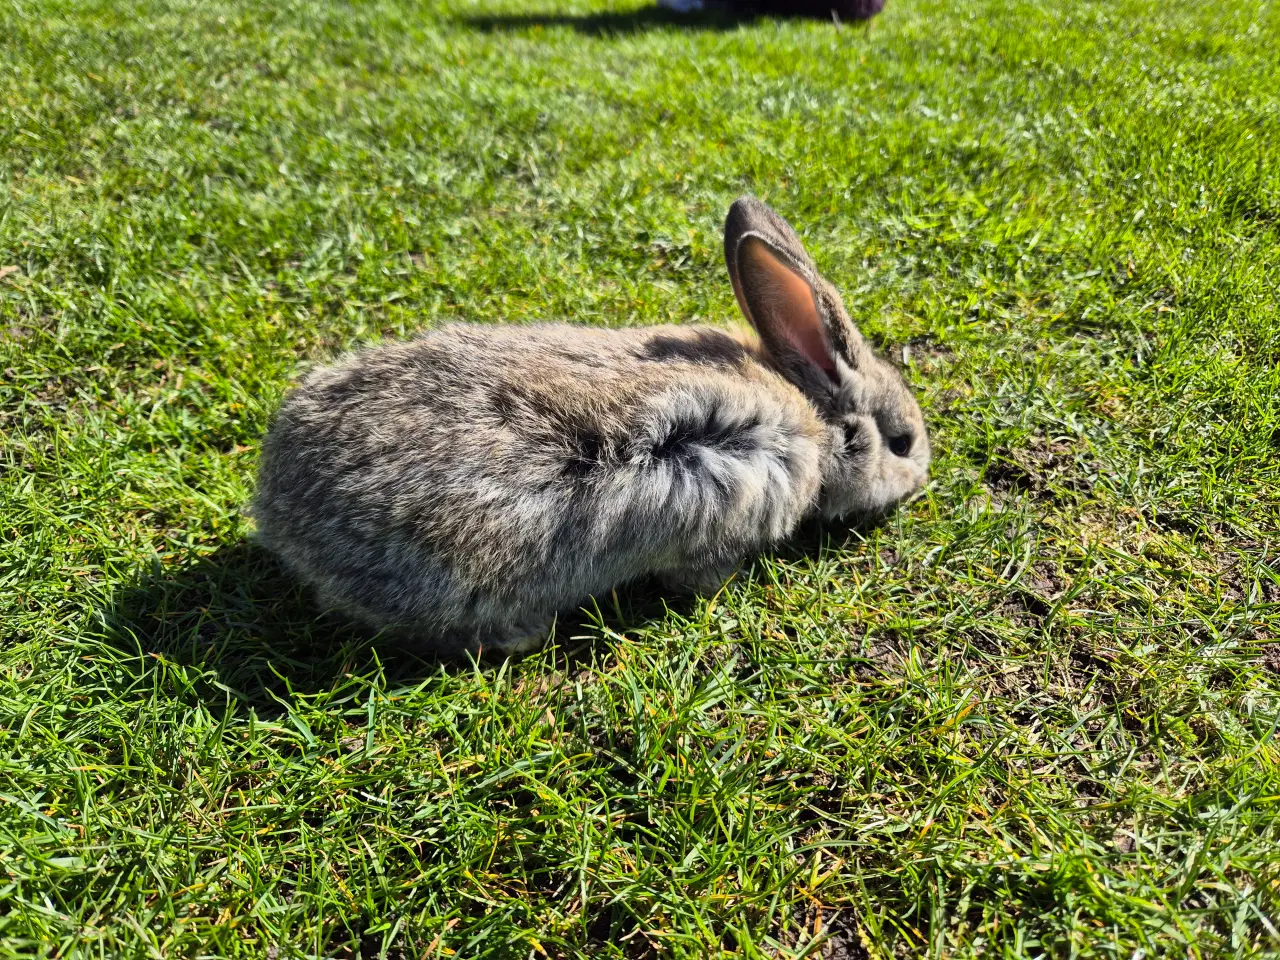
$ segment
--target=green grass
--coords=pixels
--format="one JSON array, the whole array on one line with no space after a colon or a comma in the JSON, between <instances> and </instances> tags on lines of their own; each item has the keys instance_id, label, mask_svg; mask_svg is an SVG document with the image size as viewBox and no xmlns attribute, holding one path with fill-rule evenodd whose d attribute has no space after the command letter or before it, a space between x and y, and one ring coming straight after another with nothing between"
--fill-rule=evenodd
<instances>
[{"instance_id":1,"label":"green grass","mask_svg":"<svg viewBox=\"0 0 1280 960\"><path fill-rule=\"evenodd\" d=\"M1253 956L1280 951L1280 10L1269 0L894 1L868 28L797 22L670 21L627 3L220 0L0 0L0 953L6 956L679 957ZM246 538L257 445L290 379L345 347L459 318L512 322L561 317L585 324L726 322L735 314L717 234L729 201L750 189L794 221L870 336L910 367L938 455L929 492L877 530L814 529L746 569L718 598L670 606L641 589L601 598L540 654L508 663L422 664L323 617Z\"/></svg>"}]
</instances>

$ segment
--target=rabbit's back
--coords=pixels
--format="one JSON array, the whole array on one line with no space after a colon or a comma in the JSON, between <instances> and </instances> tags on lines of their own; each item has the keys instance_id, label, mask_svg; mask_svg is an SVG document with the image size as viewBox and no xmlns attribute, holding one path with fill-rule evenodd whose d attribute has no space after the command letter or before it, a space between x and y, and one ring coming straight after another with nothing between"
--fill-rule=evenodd
<instances>
[{"instance_id":1,"label":"rabbit's back","mask_svg":"<svg viewBox=\"0 0 1280 960\"><path fill-rule=\"evenodd\" d=\"M823 427L801 394L760 363L753 344L720 329L689 327L606 330L554 325L521 327L449 325L409 342L370 350L310 375L287 399L264 447L255 515L261 541L333 603L378 626L397 624L466 638L492 632L518 634L570 604L631 578L749 549L741 531L754 531L760 541L785 534L816 496ZM786 495L748 497L772 472L786 477ZM665 517L681 516L683 529L674 538ZM753 512L725 527L734 510Z\"/></svg>"}]
</instances>

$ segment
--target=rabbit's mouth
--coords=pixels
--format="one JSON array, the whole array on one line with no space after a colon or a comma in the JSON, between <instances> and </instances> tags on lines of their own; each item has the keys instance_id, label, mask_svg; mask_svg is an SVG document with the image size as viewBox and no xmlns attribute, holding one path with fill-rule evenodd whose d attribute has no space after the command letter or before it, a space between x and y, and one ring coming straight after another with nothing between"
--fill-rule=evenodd
<instances>
[{"instance_id":1,"label":"rabbit's mouth","mask_svg":"<svg viewBox=\"0 0 1280 960\"><path fill-rule=\"evenodd\" d=\"M898 475L872 478L860 473L852 482L831 483L824 485L819 502L819 510L824 519L842 521L852 526L874 525L920 494L925 485L927 475L906 477Z\"/></svg>"}]
</instances>

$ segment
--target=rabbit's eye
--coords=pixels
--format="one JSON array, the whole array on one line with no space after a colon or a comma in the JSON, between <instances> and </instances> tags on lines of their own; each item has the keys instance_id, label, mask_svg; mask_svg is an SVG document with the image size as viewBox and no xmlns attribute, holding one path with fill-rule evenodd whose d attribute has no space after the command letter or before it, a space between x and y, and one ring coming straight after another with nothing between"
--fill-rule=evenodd
<instances>
[{"instance_id":1,"label":"rabbit's eye","mask_svg":"<svg viewBox=\"0 0 1280 960\"><path fill-rule=\"evenodd\" d=\"M912 437L910 433L906 433L888 438L888 443L890 451L896 456L903 457L907 456L912 446Z\"/></svg>"}]
</instances>

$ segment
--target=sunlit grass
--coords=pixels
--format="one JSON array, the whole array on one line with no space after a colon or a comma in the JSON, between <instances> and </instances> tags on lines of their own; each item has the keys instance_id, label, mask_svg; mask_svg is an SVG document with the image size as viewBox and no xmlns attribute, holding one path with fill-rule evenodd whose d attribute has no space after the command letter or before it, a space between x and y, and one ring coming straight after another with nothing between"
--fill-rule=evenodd
<instances>
[{"instance_id":1,"label":"sunlit grass","mask_svg":"<svg viewBox=\"0 0 1280 960\"><path fill-rule=\"evenodd\" d=\"M784 21L674 20L631 4L0 1L0 948L6 955L516 957L1250 956L1279 950L1280 438L1280 26L1273 4L894 0L869 27ZM422 664L323 617L246 538L257 446L284 389L305 366L377 337L399 337L447 318L610 324L728 322L734 311L718 235L727 204L742 191L759 193L794 223L869 335L909 369L931 424L937 458L929 492L877 530L807 529L793 545L748 567L714 600L666 603L648 590L623 591L568 621L548 651L511 664Z\"/></svg>"}]
</instances>

